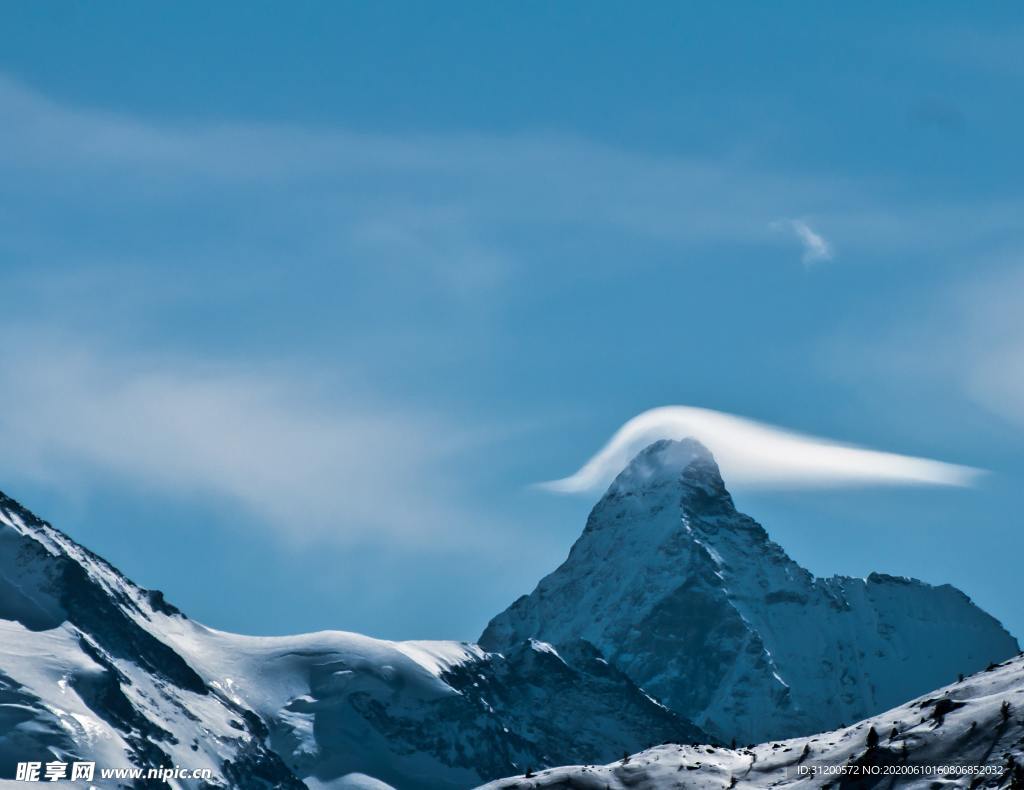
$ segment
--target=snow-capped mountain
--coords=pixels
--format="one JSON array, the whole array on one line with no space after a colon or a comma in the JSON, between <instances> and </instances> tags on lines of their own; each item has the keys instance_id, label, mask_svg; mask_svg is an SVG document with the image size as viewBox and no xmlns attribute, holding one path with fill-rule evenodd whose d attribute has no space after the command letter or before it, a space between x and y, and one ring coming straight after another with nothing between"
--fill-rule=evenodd
<instances>
[{"instance_id":1,"label":"snow-capped mountain","mask_svg":"<svg viewBox=\"0 0 1024 790\"><path fill-rule=\"evenodd\" d=\"M873 574L864 579L843 577L817 578L790 559L757 522L736 510L711 454L698 441L658 441L638 454L592 510L585 529L563 564L491 622L479 640L484 649L500 651L531 637L559 646L581 638L596 646L608 660L665 705L726 741L754 742L818 732L877 713L957 677L1018 653L1018 643L992 618L951 585L931 586L916 580Z\"/></svg>"},{"instance_id":2,"label":"snow-capped mountain","mask_svg":"<svg viewBox=\"0 0 1024 790\"><path fill-rule=\"evenodd\" d=\"M0 493L0 780L14 777L16 762L94 760L98 768L175 767L211 770L214 786L251 787L465 788L530 767L613 757L665 740L706 740L706 735L654 701L585 642L567 640L560 649L526 638L497 654L459 642L390 642L341 631L262 639L219 632L188 619L157 592L140 589L110 565Z\"/></svg>"},{"instance_id":3,"label":"snow-capped mountain","mask_svg":"<svg viewBox=\"0 0 1024 790\"><path fill-rule=\"evenodd\" d=\"M790 788L904 788L908 790L931 790L935 788L1024 788L1024 656L1020 656L849 727L805 737L738 748L665 744L608 765L578 765L552 769L487 784L485 790L612 790L674 788L681 790L759 790L779 786Z\"/></svg>"},{"instance_id":4,"label":"snow-capped mountain","mask_svg":"<svg viewBox=\"0 0 1024 790\"><path fill-rule=\"evenodd\" d=\"M215 786L453 790L551 765L604 762L658 743L745 742L810 733L869 716L957 676L1018 652L1016 641L955 588L890 577L817 579L790 560L754 521L736 511L709 452L694 441L656 443L638 455L599 502L565 563L489 625L479 645L455 642L391 642L343 632L256 638L216 631L189 619L155 591L144 590L64 534L0 493L0 779L13 777L18 761L89 760L104 768L157 767L209 768ZM606 769L597 787L627 785L631 771L657 778L667 765L684 772L700 759L711 786L757 758L759 772L773 765L768 753L791 756L792 743L732 753L717 746L667 746ZM857 749L860 727L823 738L830 749ZM591 769L567 769L564 786L590 787ZM899 713L899 730L914 748L928 740ZM963 743L982 744L978 723ZM980 695L981 685L968 685L964 693Z\"/></svg>"}]
</instances>

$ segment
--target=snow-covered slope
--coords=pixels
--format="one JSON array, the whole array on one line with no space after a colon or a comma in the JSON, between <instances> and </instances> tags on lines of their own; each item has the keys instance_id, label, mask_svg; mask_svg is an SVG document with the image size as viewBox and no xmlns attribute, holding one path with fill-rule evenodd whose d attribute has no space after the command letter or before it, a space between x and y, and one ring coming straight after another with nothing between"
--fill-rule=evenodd
<instances>
[{"instance_id":1,"label":"snow-covered slope","mask_svg":"<svg viewBox=\"0 0 1024 790\"><path fill-rule=\"evenodd\" d=\"M766 743L740 749L665 744L611 764L562 767L486 784L487 790L662 790L669 788L711 790L762 790L773 787L800 788L904 788L908 790L940 790L944 788L1024 788L1024 656L1019 656L853 726L808 737Z\"/></svg>"},{"instance_id":2,"label":"snow-covered slope","mask_svg":"<svg viewBox=\"0 0 1024 790\"><path fill-rule=\"evenodd\" d=\"M179 618L164 627L164 638L190 660L201 675L261 718L269 727L269 745L299 777L321 787L353 774L365 774L399 788L464 788L512 770L558 763L558 755L605 755L604 759L665 738L702 738L703 733L656 704L591 648L582 645L571 654L571 666L548 645L529 640L502 655L486 653L475 645L452 642L390 642L338 631L286 637L256 638L217 632Z\"/></svg>"},{"instance_id":3,"label":"snow-covered slope","mask_svg":"<svg viewBox=\"0 0 1024 790\"><path fill-rule=\"evenodd\" d=\"M111 768L174 766L209 770L248 786L302 786L267 744L262 724L227 694L207 684L187 660L154 635L162 621L179 618L177 611L163 602L162 595L140 589L123 578L116 570L0 493L0 777L12 778L18 761L95 760L99 766Z\"/></svg>"},{"instance_id":4,"label":"snow-covered slope","mask_svg":"<svg viewBox=\"0 0 1024 790\"><path fill-rule=\"evenodd\" d=\"M188 619L156 593L139 588L102 560L0 493L0 779L13 777L17 761L92 760L104 768L173 766L211 770L216 784L237 787L334 787L463 788L528 767L613 757L667 739L701 739L704 733L650 699L588 644L570 641L561 652L529 638L510 645L502 656L456 642L390 642L338 631L269 639L217 632Z\"/></svg>"},{"instance_id":5,"label":"snow-covered slope","mask_svg":"<svg viewBox=\"0 0 1024 790\"><path fill-rule=\"evenodd\" d=\"M582 637L599 648L610 661L667 706L727 741L751 742L820 731L867 716L1019 651L1017 643L998 623L952 586L933 587L916 580L872 574L865 579L841 577L818 579L791 560L756 521L736 511L711 454L695 440L657 442L641 452L617 478L591 512L585 530L562 565L490 623L479 641L484 648L497 651L531 636L558 646Z\"/></svg>"}]
</instances>

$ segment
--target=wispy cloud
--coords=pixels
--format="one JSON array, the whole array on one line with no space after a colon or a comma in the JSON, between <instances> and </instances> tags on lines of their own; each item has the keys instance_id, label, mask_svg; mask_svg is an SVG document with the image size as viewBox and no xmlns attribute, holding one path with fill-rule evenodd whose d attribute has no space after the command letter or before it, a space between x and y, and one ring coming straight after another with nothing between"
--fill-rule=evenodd
<instances>
[{"instance_id":1,"label":"wispy cloud","mask_svg":"<svg viewBox=\"0 0 1024 790\"><path fill-rule=\"evenodd\" d=\"M806 221L799 219L789 219L772 222L772 226L776 228L790 230L800 242L803 248L802 261L805 265L811 265L823 261L831 260L833 256L833 249L829 242L819 233L812 228Z\"/></svg>"},{"instance_id":2,"label":"wispy cloud","mask_svg":"<svg viewBox=\"0 0 1024 790\"><path fill-rule=\"evenodd\" d=\"M295 540L384 540L398 537L411 544L467 539L460 527L472 524L476 533L485 527L453 504L459 498L445 480L444 465L469 432L437 417L388 404L385 399L360 396L320 398L312 377L194 360L144 358L86 345L66 337L48 338L4 331L4 362L0 372L0 469L5 486L22 479L65 487L75 480L87 482L106 476L134 489L179 497L204 497L237 504L258 526Z\"/></svg>"},{"instance_id":3,"label":"wispy cloud","mask_svg":"<svg viewBox=\"0 0 1024 790\"><path fill-rule=\"evenodd\" d=\"M957 318L931 337L932 348L920 351L945 365L953 376L962 381L968 396L993 413L1013 423L1019 428L1024 427L1024 322L1021 310L1021 295L1024 291L1024 266L1019 262L1023 256L1017 254L1014 265L954 289L953 297Z\"/></svg>"},{"instance_id":4,"label":"wispy cloud","mask_svg":"<svg viewBox=\"0 0 1024 790\"><path fill-rule=\"evenodd\" d=\"M569 477L539 484L544 489L560 493L593 492L607 486L637 452L656 440L695 437L713 451L727 481L751 486L784 488L879 485L925 485L968 486L981 474L980 470L933 460L861 448L803 434L717 411L685 406L667 406L646 411L625 423L601 450Z\"/></svg>"},{"instance_id":5,"label":"wispy cloud","mask_svg":"<svg viewBox=\"0 0 1024 790\"><path fill-rule=\"evenodd\" d=\"M1018 428L1024 428L1024 327L1020 296L1024 291L1024 254L1011 248L995 256L969 258L972 266L968 273L927 288L915 283L912 291L900 296L903 309L894 310L869 326L846 326L822 338L819 359L825 370L847 383L877 390L886 386L909 393L930 409L944 408L957 415L948 428L976 441L982 439L972 408L979 407ZM990 442L1016 441L1017 433L1005 431L1005 423L984 438ZM929 431L927 419L919 430Z\"/></svg>"},{"instance_id":6,"label":"wispy cloud","mask_svg":"<svg viewBox=\"0 0 1024 790\"><path fill-rule=\"evenodd\" d=\"M8 209L0 219L0 252L39 268L91 260L193 261L197 270L232 268L346 272L346 287L354 292L372 282L375 288L424 293L427 289L475 307L477 296L494 293L515 277L530 277L553 237L587 237L595 250L618 248L642 255L654 244L680 248L704 244L747 248L768 243L781 228L799 240L806 265L832 259L837 248L928 252L972 241L999 238L1021 229L1019 200L893 202L891 184L876 180L856 181L808 171L778 172L741 153L726 151L714 156L652 155L570 136L542 133L397 135L358 133L342 128L252 122L174 123L57 102L0 74L0 173L0 199L7 198ZM593 266L598 254L560 257L569 268L577 258ZM632 253L615 256L625 266Z\"/></svg>"}]
</instances>

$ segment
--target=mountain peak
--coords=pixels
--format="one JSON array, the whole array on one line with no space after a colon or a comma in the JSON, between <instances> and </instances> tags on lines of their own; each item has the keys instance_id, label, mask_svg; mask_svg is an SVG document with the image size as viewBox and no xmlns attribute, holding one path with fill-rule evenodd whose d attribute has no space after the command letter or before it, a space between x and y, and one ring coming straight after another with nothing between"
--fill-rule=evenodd
<instances>
[{"instance_id":1,"label":"mountain peak","mask_svg":"<svg viewBox=\"0 0 1024 790\"><path fill-rule=\"evenodd\" d=\"M840 722L861 718L941 684L942 680L1017 652L1017 643L998 623L957 590L908 580L819 579L792 560L754 519L737 511L712 454L696 439L660 440L644 448L623 470L591 512L585 528L563 564L489 623L480 641L487 650L500 651L531 637L561 648L575 638L595 644L609 662L669 708L725 740L735 737L752 741L832 729ZM808 622L813 622L815 640L807 641Z\"/></svg>"},{"instance_id":2,"label":"mountain peak","mask_svg":"<svg viewBox=\"0 0 1024 790\"><path fill-rule=\"evenodd\" d=\"M643 448L617 476L610 487L611 491L629 492L650 489L680 482L684 476L691 477L691 471L711 471L720 478L717 465L711 452L695 438L689 437L680 440L660 439Z\"/></svg>"},{"instance_id":3,"label":"mountain peak","mask_svg":"<svg viewBox=\"0 0 1024 790\"><path fill-rule=\"evenodd\" d=\"M710 510L733 511L734 506L715 458L708 448L695 438L689 437L680 440L662 439L654 442L641 450L613 481L606 495L614 500L626 496L640 496L646 498L655 493L668 492L675 498L677 490L683 505L704 511Z\"/></svg>"}]
</instances>

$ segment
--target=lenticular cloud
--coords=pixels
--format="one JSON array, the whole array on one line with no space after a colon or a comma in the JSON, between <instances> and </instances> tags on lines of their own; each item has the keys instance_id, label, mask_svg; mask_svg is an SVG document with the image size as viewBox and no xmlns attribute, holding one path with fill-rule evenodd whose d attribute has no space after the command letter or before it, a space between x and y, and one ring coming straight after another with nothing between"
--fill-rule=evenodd
<instances>
[{"instance_id":1,"label":"lenticular cloud","mask_svg":"<svg viewBox=\"0 0 1024 790\"><path fill-rule=\"evenodd\" d=\"M666 406L644 412L625 423L612 437L604 447L571 476L538 484L545 490L560 493L590 492L605 487L638 451L658 439L697 438L712 451L729 481L750 486L784 488L884 485L917 485L970 486L982 470L928 459L872 450L793 432L777 427L713 410L683 406Z\"/></svg>"}]
</instances>

